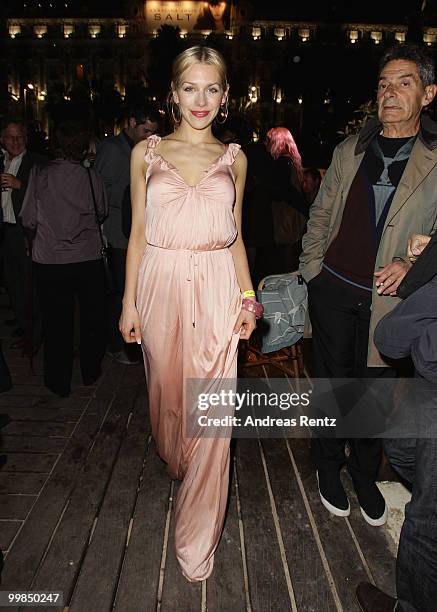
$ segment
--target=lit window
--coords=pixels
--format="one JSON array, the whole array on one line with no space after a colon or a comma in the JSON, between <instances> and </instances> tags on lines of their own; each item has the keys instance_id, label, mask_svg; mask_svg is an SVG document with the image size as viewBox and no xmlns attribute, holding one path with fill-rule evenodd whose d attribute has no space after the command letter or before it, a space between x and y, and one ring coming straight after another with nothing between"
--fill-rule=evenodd
<instances>
[{"instance_id":1,"label":"lit window","mask_svg":"<svg viewBox=\"0 0 437 612\"><path fill-rule=\"evenodd\" d=\"M65 38L69 38L74 32L74 28L73 24L70 23L68 24L65 23L63 27L64 37Z\"/></svg>"},{"instance_id":2,"label":"lit window","mask_svg":"<svg viewBox=\"0 0 437 612\"><path fill-rule=\"evenodd\" d=\"M9 28L9 35L11 38L15 38L16 36L17 35L21 33L21 26L17 24L15 25L10 25Z\"/></svg>"},{"instance_id":3,"label":"lit window","mask_svg":"<svg viewBox=\"0 0 437 612\"><path fill-rule=\"evenodd\" d=\"M47 32L47 27L48 26L39 24L34 26L34 31L36 35L38 38L42 38Z\"/></svg>"},{"instance_id":4,"label":"lit window","mask_svg":"<svg viewBox=\"0 0 437 612\"><path fill-rule=\"evenodd\" d=\"M257 40L261 38L261 28L259 27L252 27L252 38L255 40Z\"/></svg>"},{"instance_id":5,"label":"lit window","mask_svg":"<svg viewBox=\"0 0 437 612\"><path fill-rule=\"evenodd\" d=\"M424 43L428 46L430 46L436 43L437 41L437 34L434 34L428 31L424 33L423 38Z\"/></svg>"},{"instance_id":6,"label":"lit window","mask_svg":"<svg viewBox=\"0 0 437 612\"><path fill-rule=\"evenodd\" d=\"M101 29L99 24L92 24L90 25L89 26L89 31L90 35L92 38L96 38L100 33Z\"/></svg>"},{"instance_id":7,"label":"lit window","mask_svg":"<svg viewBox=\"0 0 437 612\"><path fill-rule=\"evenodd\" d=\"M382 32L380 31L372 31L370 35L371 39L373 40L375 44L380 44L380 43L382 40Z\"/></svg>"},{"instance_id":8,"label":"lit window","mask_svg":"<svg viewBox=\"0 0 437 612\"><path fill-rule=\"evenodd\" d=\"M309 40L310 36L310 30L307 28L300 28L298 31L299 37L300 37L302 42L306 42Z\"/></svg>"},{"instance_id":9,"label":"lit window","mask_svg":"<svg viewBox=\"0 0 437 612\"><path fill-rule=\"evenodd\" d=\"M358 40L359 36L358 35L358 31L356 30L353 30L349 31L349 37L351 44L355 44Z\"/></svg>"},{"instance_id":10,"label":"lit window","mask_svg":"<svg viewBox=\"0 0 437 612\"><path fill-rule=\"evenodd\" d=\"M126 36L127 30L127 26L124 24L118 24L117 29L117 33L119 38L123 38Z\"/></svg>"},{"instance_id":11,"label":"lit window","mask_svg":"<svg viewBox=\"0 0 437 612\"><path fill-rule=\"evenodd\" d=\"M282 27L276 27L274 30L274 34L275 36L278 40L279 41L283 40L285 37L285 29Z\"/></svg>"},{"instance_id":12,"label":"lit window","mask_svg":"<svg viewBox=\"0 0 437 612\"><path fill-rule=\"evenodd\" d=\"M250 85L249 87L248 94L249 98L252 103L256 103L258 99L259 95L259 87L255 85Z\"/></svg>"}]
</instances>

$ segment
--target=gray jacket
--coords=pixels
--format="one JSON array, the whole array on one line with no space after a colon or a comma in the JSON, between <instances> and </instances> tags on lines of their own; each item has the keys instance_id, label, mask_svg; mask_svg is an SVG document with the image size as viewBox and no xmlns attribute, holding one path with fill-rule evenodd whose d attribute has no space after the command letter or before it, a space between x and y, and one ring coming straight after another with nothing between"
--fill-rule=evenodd
<instances>
[{"instance_id":1,"label":"gray jacket","mask_svg":"<svg viewBox=\"0 0 437 612\"><path fill-rule=\"evenodd\" d=\"M391 263L396 256L408 261L406 251L408 240L412 234L429 234L435 229L437 209L437 124L424 114L421 121L421 129L391 204L384 227L377 255L375 269ZM327 172L317 197L311 208L307 232L302 239L303 251L300 257L299 271L307 282L319 274L326 252L338 233L350 187L361 163L367 147L383 126L376 117L370 120L359 134L348 138L336 147L331 165ZM368 367L379 367L387 365L378 352L373 342L373 333L377 324L382 317L394 308L399 301L397 297L378 295L374 284L372 299L368 354Z\"/></svg>"},{"instance_id":2,"label":"gray jacket","mask_svg":"<svg viewBox=\"0 0 437 612\"><path fill-rule=\"evenodd\" d=\"M437 276L421 287L400 303L380 321L376 328L374 339L376 345L382 354L394 359L399 359L410 356L418 373L432 383L437 383L437 317L436 313L437 297Z\"/></svg>"},{"instance_id":3,"label":"gray jacket","mask_svg":"<svg viewBox=\"0 0 437 612\"><path fill-rule=\"evenodd\" d=\"M108 217L104 224L104 232L109 242L114 248L123 249L127 249L128 241L122 230L122 204L124 195L130 184L130 164L131 148L122 131L119 135L104 140L100 145L97 152L95 168L103 178L108 200L109 210Z\"/></svg>"}]
</instances>

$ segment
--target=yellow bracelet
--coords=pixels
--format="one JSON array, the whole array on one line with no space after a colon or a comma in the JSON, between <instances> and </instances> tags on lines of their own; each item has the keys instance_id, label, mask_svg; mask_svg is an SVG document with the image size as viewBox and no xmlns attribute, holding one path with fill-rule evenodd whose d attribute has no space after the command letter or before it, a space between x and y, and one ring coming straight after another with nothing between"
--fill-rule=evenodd
<instances>
[{"instance_id":1,"label":"yellow bracelet","mask_svg":"<svg viewBox=\"0 0 437 612\"><path fill-rule=\"evenodd\" d=\"M254 290L247 290L242 293L244 299L252 297L256 297L256 294Z\"/></svg>"}]
</instances>

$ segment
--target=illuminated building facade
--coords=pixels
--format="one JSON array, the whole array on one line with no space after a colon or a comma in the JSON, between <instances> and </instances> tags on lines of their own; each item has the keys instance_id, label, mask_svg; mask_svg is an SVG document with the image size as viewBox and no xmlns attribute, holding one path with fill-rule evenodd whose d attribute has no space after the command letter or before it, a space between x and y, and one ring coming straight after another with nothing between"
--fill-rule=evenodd
<instances>
[{"instance_id":1,"label":"illuminated building facade","mask_svg":"<svg viewBox=\"0 0 437 612\"><path fill-rule=\"evenodd\" d=\"M152 60L150 43L164 24L177 27L182 47L209 39L223 51L229 63L234 108L247 114L257 123L288 122L298 131L302 130L303 115L320 106L326 114L343 112L343 106L348 104L355 108L373 95L375 65L383 47L412 40L423 43L436 53L437 47L437 13L425 3L417 13L407 12L408 2L385 0L373 21L362 16L369 8L349 9L351 3L338 1L338 15L332 12L329 0L323 3L309 2L303 7L292 2L277 2L276 7L257 0L237 0L220 3L221 9L213 9L208 2L197 1L145 0L107 1L93 0L7 0L2 26L3 48L2 73L6 75L0 86L4 92L9 92L9 104L26 105L26 113L43 119L45 99L54 87L62 88L66 99L73 84L82 81L112 84L123 97L129 83L142 82L153 91L154 83L149 82L149 67ZM358 80L363 72L370 75L365 85ZM352 75L347 65L355 66Z\"/></svg>"}]
</instances>

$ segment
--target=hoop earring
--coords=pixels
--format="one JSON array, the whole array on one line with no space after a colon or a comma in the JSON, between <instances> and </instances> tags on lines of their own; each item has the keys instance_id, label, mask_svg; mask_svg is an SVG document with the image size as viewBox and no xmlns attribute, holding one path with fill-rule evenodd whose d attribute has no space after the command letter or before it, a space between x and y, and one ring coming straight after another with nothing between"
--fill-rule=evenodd
<instances>
[{"instance_id":1,"label":"hoop earring","mask_svg":"<svg viewBox=\"0 0 437 612\"><path fill-rule=\"evenodd\" d=\"M219 112L217 115L215 119L217 124L222 125L226 122L228 115L228 99L227 97L224 105L223 103L220 107ZM220 115L222 118L220 121L217 117Z\"/></svg>"},{"instance_id":2,"label":"hoop earring","mask_svg":"<svg viewBox=\"0 0 437 612\"><path fill-rule=\"evenodd\" d=\"M172 118L174 124L176 125L180 123L181 121L181 113L179 107L174 101L173 97L173 93L174 92L170 91L167 97L167 109ZM177 110L177 114L176 115L175 110Z\"/></svg>"},{"instance_id":3,"label":"hoop earring","mask_svg":"<svg viewBox=\"0 0 437 612\"><path fill-rule=\"evenodd\" d=\"M179 124L181 121L181 113L178 105L174 102L174 101L172 97L170 104L170 110L173 121L175 124ZM177 109L178 116L175 116L175 109Z\"/></svg>"}]
</instances>

